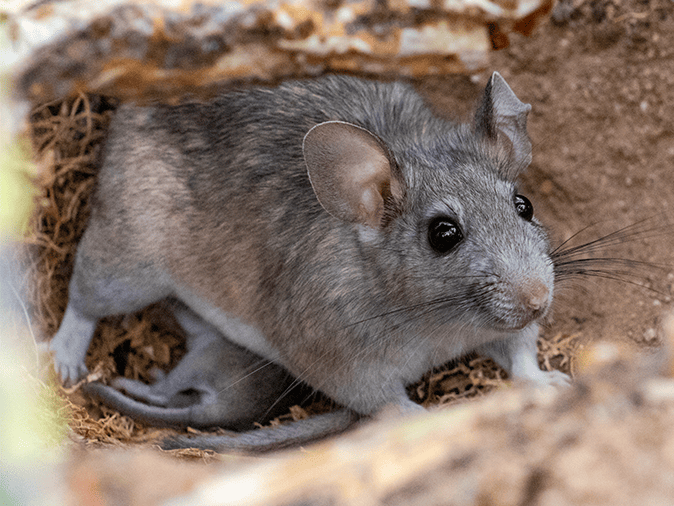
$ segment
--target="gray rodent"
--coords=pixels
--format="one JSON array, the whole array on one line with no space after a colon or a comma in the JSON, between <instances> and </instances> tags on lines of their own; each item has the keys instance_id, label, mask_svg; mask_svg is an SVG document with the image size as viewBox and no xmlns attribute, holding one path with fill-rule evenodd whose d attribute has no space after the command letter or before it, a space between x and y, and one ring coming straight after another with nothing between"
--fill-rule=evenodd
<instances>
[{"instance_id":1,"label":"gray rodent","mask_svg":"<svg viewBox=\"0 0 674 506\"><path fill-rule=\"evenodd\" d=\"M229 92L207 103L120 107L111 125L87 227L78 248L65 316L50 345L59 375L69 384L86 374L84 358L99 317L130 312L166 297L177 298L232 342L277 365L344 406L345 411L293 433L294 441L313 438L332 423L350 423L353 414L371 415L390 405L402 412L422 409L408 398L404 387L432 368L472 351L491 357L514 377L541 384L567 384L567 374L539 370L536 355L539 321L546 315L553 299L554 273L547 234L534 217L530 202L517 192L516 179L531 162L531 144L525 127L530 105L521 103L499 73L492 74L471 124L459 124L436 117L410 85L333 76ZM177 444L240 448L232 437L215 440L190 439ZM228 406L219 405L224 424L232 418Z\"/></svg>"}]
</instances>

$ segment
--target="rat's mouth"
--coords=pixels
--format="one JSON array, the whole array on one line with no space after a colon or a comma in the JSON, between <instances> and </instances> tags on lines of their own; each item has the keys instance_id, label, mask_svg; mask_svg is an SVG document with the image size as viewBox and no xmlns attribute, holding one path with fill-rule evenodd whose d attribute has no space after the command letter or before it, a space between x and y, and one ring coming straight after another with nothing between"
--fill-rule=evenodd
<instances>
[{"instance_id":1,"label":"rat's mouth","mask_svg":"<svg viewBox=\"0 0 674 506\"><path fill-rule=\"evenodd\" d=\"M492 318L491 323L492 328L500 332L517 332L524 329L533 323L542 319L545 315L545 311L540 312L514 315L509 315L499 318Z\"/></svg>"},{"instance_id":2,"label":"rat's mouth","mask_svg":"<svg viewBox=\"0 0 674 506\"><path fill-rule=\"evenodd\" d=\"M500 332L519 332L535 322L543 320L549 311L551 304L551 299L548 289L541 283L538 291L509 286L504 283L493 285L489 297L477 297L480 318L485 326Z\"/></svg>"},{"instance_id":3,"label":"rat's mouth","mask_svg":"<svg viewBox=\"0 0 674 506\"><path fill-rule=\"evenodd\" d=\"M522 330L532 323L530 321L520 324L498 324L492 325L492 329L499 332L508 333L513 333L518 332Z\"/></svg>"}]
</instances>

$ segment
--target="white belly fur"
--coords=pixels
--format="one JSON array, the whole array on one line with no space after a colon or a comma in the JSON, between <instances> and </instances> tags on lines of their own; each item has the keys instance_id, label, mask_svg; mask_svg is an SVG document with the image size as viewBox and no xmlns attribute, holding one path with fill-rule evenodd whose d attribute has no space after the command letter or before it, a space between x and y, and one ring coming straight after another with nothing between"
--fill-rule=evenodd
<instances>
[{"instance_id":1,"label":"white belly fur","mask_svg":"<svg viewBox=\"0 0 674 506\"><path fill-rule=\"evenodd\" d=\"M256 328L243 322L237 318L213 306L197 296L187 288L176 288L176 295L195 312L205 320L218 329L229 340L255 353L272 362L279 363L280 355L269 343L263 334Z\"/></svg>"}]
</instances>

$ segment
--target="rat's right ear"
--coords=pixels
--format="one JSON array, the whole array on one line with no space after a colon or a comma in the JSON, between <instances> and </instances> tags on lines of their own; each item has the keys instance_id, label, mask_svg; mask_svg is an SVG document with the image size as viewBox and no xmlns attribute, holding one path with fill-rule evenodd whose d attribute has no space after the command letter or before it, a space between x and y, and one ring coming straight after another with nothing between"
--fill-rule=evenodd
<instances>
[{"instance_id":1,"label":"rat's right ear","mask_svg":"<svg viewBox=\"0 0 674 506\"><path fill-rule=\"evenodd\" d=\"M347 222L356 223L375 228L381 225L386 199L390 196L399 199L402 195L402 186L394 176L393 162L387 147L379 138L367 130L356 125L339 121L328 121L315 126L305 135L303 143L303 153L311 183L318 200L325 210L333 216Z\"/></svg>"},{"instance_id":2,"label":"rat's right ear","mask_svg":"<svg viewBox=\"0 0 674 506\"><path fill-rule=\"evenodd\" d=\"M498 72L494 72L491 77L485 89L482 100L475 117L476 131L480 134L500 144L505 140L514 163L512 174L504 174L505 177L514 178L530 164L532 157L532 146L527 130L527 117L532 105L521 102L503 78Z\"/></svg>"}]
</instances>

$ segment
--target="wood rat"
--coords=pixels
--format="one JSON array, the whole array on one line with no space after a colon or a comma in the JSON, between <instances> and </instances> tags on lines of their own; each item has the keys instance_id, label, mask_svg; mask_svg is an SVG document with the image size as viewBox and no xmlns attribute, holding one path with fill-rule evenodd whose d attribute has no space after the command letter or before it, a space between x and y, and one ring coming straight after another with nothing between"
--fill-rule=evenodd
<instances>
[{"instance_id":1,"label":"wood rat","mask_svg":"<svg viewBox=\"0 0 674 506\"><path fill-rule=\"evenodd\" d=\"M525 127L530 105L521 103L498 72L491 75L471 124L459 124L436 117L409 85L334 76L230 92L205 103L143 107L121 105L112 122L91 207L91 217L78 248L65 316L50 345L56 369L65 383L73 383L86 373L84 358L99 317L133 311L168 296L179 299L231 342L273 363L345 406L346 412L369 416L390 405L403 412L422 409L408 398L404 387L432 368L472 351L491 357L514 377L540 384L567 384L568 375L539 370L536 355L539 322L546 314L553 300L554 271L547 234L534 217L530 201L517 192L516 179L531 162L531 144ZM352 420L342 412L328 419L327 425ZM231 420L230 407L220 405L222 421ZM229 443L208 441L203 444L227 449ZM321 419L307 433L324 428Z\"/></svg>"}]
</instances>

